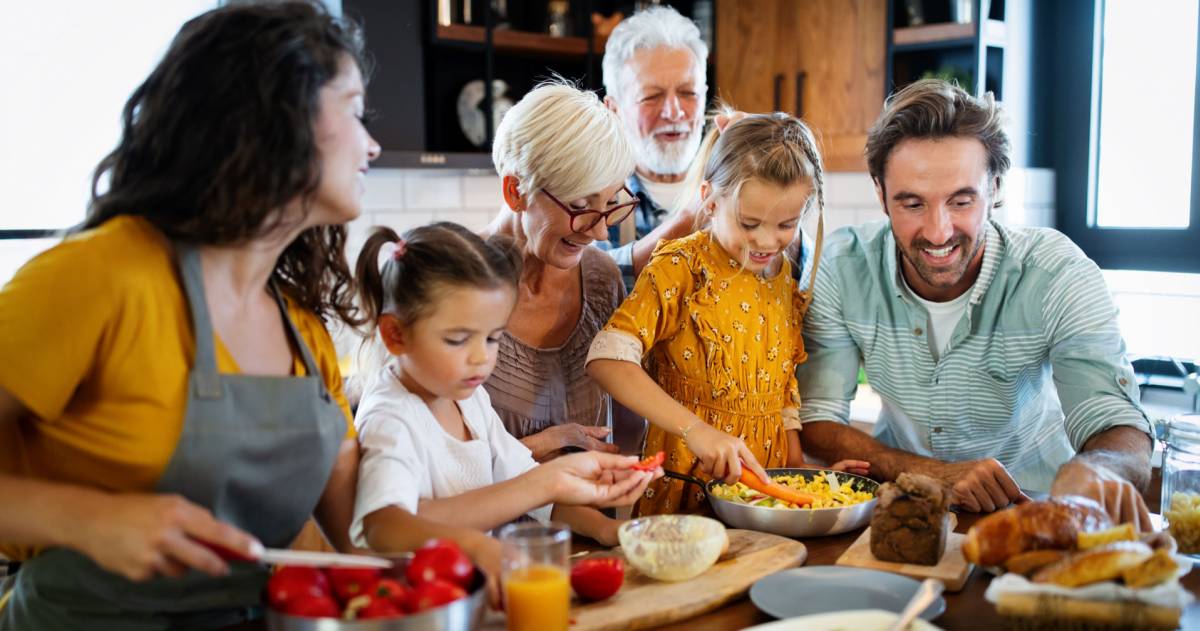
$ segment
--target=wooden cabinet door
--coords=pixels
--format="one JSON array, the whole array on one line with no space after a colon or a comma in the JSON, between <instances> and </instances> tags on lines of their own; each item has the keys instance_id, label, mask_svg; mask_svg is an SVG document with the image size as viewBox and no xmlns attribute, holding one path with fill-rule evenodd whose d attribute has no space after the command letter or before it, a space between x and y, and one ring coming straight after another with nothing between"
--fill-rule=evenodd
<instances>
[{"instance_id":1,"label":"wooden cabinet door","mask_svg":"<svg viewBox=\"0 0 1200 631\"><path fill-rule=\"evenodd\" d=\"M789 77L795 74L797 57L794 53L794 42L789 42L791 26L790 17L795 11L795 0L724 0L716 4L717 21L716 36L716 84L719 91L716 96L737 109L749 112L789 111L788 93Z\"/></svg>"},{"instance_id":2,"label":"wooden cabinet door","mask_svg":"<svg viewBox=\"0 0 1200 631\"><path fill-rule=\"evenodd\" d=\"M800 0L793 19L797 80L801 81L801 102L794 111L817 129L822 142L822 149L827 171L866 171L863 153L867 132L881 111L883 102L886 46L886 0Z\"/></svg>"},{"instance_id":3,"label":"wooden cabinet door","mask_svg":"<svg viewBox=\"0 0 1200 631\"><path fill-rule=\"evenodd\" d=\"M717 42L716 59L718 95L733 106L748 112L785 111L802 116L817 131L828 171L864 171L866 167L862 154L867 132L881 110L884 94L887 0L725 0L717 4Z\"/></svg>"}]
</instances>

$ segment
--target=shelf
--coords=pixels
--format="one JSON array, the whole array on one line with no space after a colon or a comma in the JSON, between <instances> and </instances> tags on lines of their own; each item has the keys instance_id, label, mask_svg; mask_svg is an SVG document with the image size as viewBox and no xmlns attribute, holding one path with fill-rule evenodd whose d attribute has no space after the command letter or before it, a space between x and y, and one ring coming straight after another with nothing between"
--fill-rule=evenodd
<instances>
[{"instance_id":1,"label":"shelf","mask_svg":"<svg viewBox=\"0 0 1200 631\"><path fill-rule=\"evenodd\" d=\"M558 56L585 57L588 52L587 39L580 37L553 37L547 34L503 29L497 29L492 32L493 47L496 51L529 54ZM462 43L481 44L486 43L486 31L484 27L459 24L445 25L438 24L436 34L437 40ZM601 43L594 47L593 52L598 55L603 54L604 47Z\"/></svg>"},{"instance_id":2,"label":"shelf","mask_svg":"<svg viewBox=\"0 0 1200 631\"><path fill-rule=\"evenodd\" d=\"M972 44L975 33L976 23L968 23L946 22L910 27L894 28L893 33L893 44L895 48L902 50L924 49L942 47L951 47ZM984 46L1003 47L1006 37L1006 24L998 20L985 20L983 27L982 39Z\"/></svg>"}]
</instances>

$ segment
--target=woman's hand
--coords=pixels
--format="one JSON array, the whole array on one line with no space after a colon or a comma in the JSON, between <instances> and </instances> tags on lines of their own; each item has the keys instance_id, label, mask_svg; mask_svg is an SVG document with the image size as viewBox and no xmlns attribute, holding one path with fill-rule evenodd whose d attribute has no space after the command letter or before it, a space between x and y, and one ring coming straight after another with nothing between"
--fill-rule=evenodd
<instances>
[{"instance_id":1,"label":"woman's hand","mask_svg":"<svg viewBox=\"0 0 1200 631\"><path fill-rule=\"evenodd\" d=\"M616 455L596 452L584 452L564 456L539 466L538 473L547 477L554 503L600 507L626 506L633 504L641 495L650 481L662 475L661 467L651 472L637 471L629 468L639 461L637 457Z\"/></svg>"},{"instance_id":2,"label":"woman's hand","mask_svg":"<svg viewBox=\"0 0 1200 631\"><path fill-rule=\"evenodd\" d=\"M564 448L571 447L581 448L587 451L595 451L614 454L618 452L618 446L604 441L611 431L606 427L581 425L577 423L566 423L553 426L521 439L522 443L533 452L533 458L539 462L547 461Z\"/></svg>"},{"instance_id":3,"label":"woman's hand","mask_svg":"<svg viewBox=\"0 0 1200 631\"><path fill-rule=\"evenodd\" d=\"M765 471L750 450L741 439L721 431L697 419L687 432L686 445L700 461L701 469L710 477L723 480L728 484L734 484L741 475L741 468L743 464L763 480L769 479Z\"/></svg>"},{"instance_id":4,"label":"woman's hand","mask_svg":"<svg viewBox=\"0 0 1200 631\"><path fill-rule=\"evenodd\" d=\"M135 581L147 580L158 575L178 577L191 568L216 576L228 574L228 566L217 554L196 540L206 541L251 556L252 547L258 545L254 537L235 527L215 519L209 511L177 495L116 494L107 497L97 517L81 522L77 537L72 546L109 571Z\"/></svg>"}]
</instances>

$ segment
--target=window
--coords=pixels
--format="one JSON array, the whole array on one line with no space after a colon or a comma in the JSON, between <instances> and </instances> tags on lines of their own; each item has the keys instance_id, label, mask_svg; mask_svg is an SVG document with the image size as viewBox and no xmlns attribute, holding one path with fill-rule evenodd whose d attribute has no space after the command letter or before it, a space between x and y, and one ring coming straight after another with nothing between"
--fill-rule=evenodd
<instances>
[{"instance_id":1,"label":"window","mask_svg":"<svg viewBox=\"0 0 1200 631\"><path fill-rule=\"evenodd\" d=\"M156 64L184 21L217 5L217 0L119 0L100 2L76 2L67 7L35 2L14 3L5 7L5 19L0 21L0 73L8 87L0 104L0 168L5 198L0 215L0 285L8 280L23 261L57 241L46 236L82 221L90 197L91 173L100 159L114 147L119 137L121 110L129 95Z\"/></svg>"},{"instance_id":2,"label":"window","mask_svg":"<svg viewBox=\"0 0 1200 631\"><path fill-rule=\"evenodd\" d=\"M1158 0L1148 3L1135 0L1078 0L1066 3L1058 53L1064 54L1050 93L1059 112L1054 139L1063 145L1055 164L1060 189L1058 227L1104 269L1200 273L1200 137L1198 89L1200 11L1195 0Z\"/></svg>"},{"instance_id":3,"label":"window","mask_svg":"<svg viewBox=\"0 0 1200 631\"><path fill-rule=\"evenodd\" d=\"M1151 4L1134 0L1105 0L1100 57L1096 194L1093 225L1108 228L1188 229L1190 223L1192 187L1191 182L1195 112L1197 24L1200 6L1193 0L1157 0Z\"/></svg>"}]
</instances>

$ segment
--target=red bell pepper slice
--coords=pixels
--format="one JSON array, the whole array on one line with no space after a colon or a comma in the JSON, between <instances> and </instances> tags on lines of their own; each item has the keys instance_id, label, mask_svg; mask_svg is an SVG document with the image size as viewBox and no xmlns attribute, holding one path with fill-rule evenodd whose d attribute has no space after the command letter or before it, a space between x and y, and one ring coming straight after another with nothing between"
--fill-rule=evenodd
<instances>
[{"instance_id":1,"label":"red bell pepper slice","mask_svg":"<svg viewBox=\"0 0 1200 631\"><path fill-rule=\"evenodd\" d=\"M629 468L634 470L650 472L654 471L663 464L665 457L665 453L662 451L658 451L654 456L648 457Z\"/></svg>"}]
</instances>

